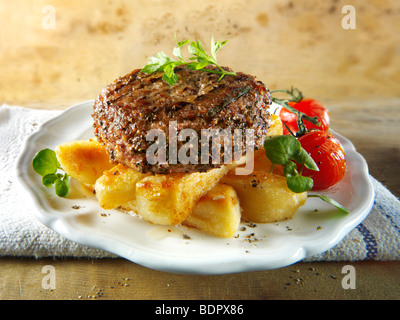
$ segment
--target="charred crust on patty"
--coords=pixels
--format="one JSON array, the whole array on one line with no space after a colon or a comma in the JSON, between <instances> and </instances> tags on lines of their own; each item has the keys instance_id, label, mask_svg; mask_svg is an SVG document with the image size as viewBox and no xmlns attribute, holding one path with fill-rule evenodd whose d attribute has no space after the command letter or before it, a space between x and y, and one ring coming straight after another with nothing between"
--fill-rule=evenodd
<instances>
[{"instance_id":1,"label":"charred crust on patty","mask_svg":"<svg viewBox=\"0 0 400 320\"><path fill-rule=\"evenodd\" d=\"M238 72L236 76L226 76L219 81L219 74L193 70L183 66L174 69L179 78L178 82L172 86L162 80L163 72L157 72L150 74L143 73L138 69L116 80L104 88L94 102L92 117L94 121L94 133L98 140L103 143L112 161L116 163L120 163L144 173L165 174L183 172L203 172L213 168L220 167L223 163L223 159L217 164L210 163L204 164L163 164L151 165L146 158L146 151L153 142L145 140L150 129L160 129L165 132L168 139L169 121L176 121L178 130L189 128L195 130L200 138L202 129L227 129L232 132L236 129L254 129L254 150L262 148L264 140L268 134L268 130L270 123L270 114L268 109L271 104L271 96L267 87L253 76L244 73ZM181 144L186 142L178 142L178 151ZM227 72L232 70L224 67ZM215 68L209 65L209 69Z\"/></svg>"}]
</instances>

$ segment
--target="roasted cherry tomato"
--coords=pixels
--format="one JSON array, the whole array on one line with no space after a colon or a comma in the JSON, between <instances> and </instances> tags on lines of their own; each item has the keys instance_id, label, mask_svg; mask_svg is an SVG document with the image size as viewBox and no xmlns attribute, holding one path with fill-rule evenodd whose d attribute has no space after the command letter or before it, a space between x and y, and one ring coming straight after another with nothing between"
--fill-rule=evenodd
<instances>
[{"instance_id":1,"label":"roasted cherry tomato","mask_svg":"<svg viewBox=\"0 0 400 320\"><path fill-rule=\"evenodd\" d=\"M305 125L306 129L317 129L323 131L328 131L330 122L330 118L328 110L321 103L316 100L312 99L303 99L298 102L289 102L289 105L308 116L313 117L318 117L318 121L320 122L320 127L308 121L303 121ZM297 123L297 115L286 109L282 108L279 115L283 125L283 134L291 134L286 127L287 126L290 130L294 134L299 131Z\"/></svg>"},{"instance_id":2,"label":"roasted cherry tomato","mask_svg":"<svg viewBox=\"0 0 400 320\"><path fill-rule=\"evenodd\" d=\"M304 167L302 171L302 176L307 176L312 178L314 182L313 190L317 190L326 189L341 181L344 176L346 168L346 159L344 150L339 140L333 136L330 132L326 132L318 130L313 130L298 138L298 140L302 146L311 156L319 168L319 171L310 170Z\"/></svg>"}]
</instances>

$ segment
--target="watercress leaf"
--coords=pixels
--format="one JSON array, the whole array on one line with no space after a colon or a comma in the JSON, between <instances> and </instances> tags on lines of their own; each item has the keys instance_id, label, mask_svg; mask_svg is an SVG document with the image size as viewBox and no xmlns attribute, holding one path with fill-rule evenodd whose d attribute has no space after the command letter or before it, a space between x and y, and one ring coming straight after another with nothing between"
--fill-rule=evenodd
<instances>
[{"instance_id":1,"label":"watercress leaf","mask_svg":"<svg viewBox=\"0 0 400 320\"><path fill-rule=\"evenodd\" d=\"M331 198L324 195L318 194L311 194L307 196L310 197L317 197L326 202L334 206L340 211L345 213L349 213L350 212L346 209L339 203L335 200Z\"/></svg>"},{"instance_id":2,"label":"watercress leaf","mask_svg":"<svg viewBox=\"0 0 400 320\"><path fill-rule=\"evenodd\" d=\"M42 180L42 184L47 187L50 188L54 184L56 180L60 179L64 176L62 174L58 173L55 174L51 173L53 174L48 174L44 176L43 176Z\"/></svg>"},{"instance_id":3,"label":"watercress leaf","mask_svg":"<svg viewBox=\"0 0 400 320\"><path fill-rule=\"evenodd\" d=\"M311 170L319 171L319 169L312 157L308 154L306 150L301 147L300 146L299 152L293 156L293 160L297 162L299 164L304 164L306 168L310 169Z\"/></svg>"},{"instance_id":4,"label":"watercress leaf","mask_svg":"<svg viewBox=\"0 0 400 320\"><path fill-rule=\"evenodd\" d=\"M311 190L313 186L313 182L312 178L298 175L296 176L289 176L285 179L287 179L287 185L290 190L296 193L300 193L305 192Z\"/></svg>"},{"instance_id":5,"label":"watercress leaf","mask_svg":"<svg viewBox=\"0 0 400 320\"><path fill-rule=\"evenodd\" d=\"M58 167L60 167L60 163L58 161L55 152L52 150L47 148L42 150L41 150L34 156L32 164L34 169L39 175L44 176L48 174L56 173Z\"/></svg>"},{"instance_id":6,"label":"watercress leaf","mask_svg":"<svg viewBox=\"0 0 400 320\"><path fill-rule=\"evenodd\" d=\"M284 165L283 170L284 168L284 172L283 172L285 177L297 176L298 175L297 166L294 162L290 161L289 161Z\"/></svg>"},{"instance_id":7,"label":"watercress leaf","mask_svg":"<svg viewBox=\"0 0 400 320\"><path fill-rule=\"evenodd\" d=\"M267 138L264 142L264 147L267 156L273 163L281 165L285 165L289 160L293 160L299 164L304 164L308 169L312 170L319 171L318 167L310 155L301 146L300 142L294 137L290 135L285 135L281 136L276 136Z\"/></svg>"},{"instance_id":8,"label":"watercress leaf","mask_svg":"<svg viewBox=\"0 0 400 320\"><path fill-rule=\"evenodd\" d=\"M297 139L295 137L287 135L282 135L280 136L267 137L264 142L264 148L266 152L266 156L275 164L282 165L286 164L292 157L298 153L301 146Z\"/></svg>"},{"instance_id":9,"label":"watercress leaf","mask_svg":"<svg viewBox=\"0 0 400 320\"><path fill-rule=\"evenodd\" d=\"M32 162L34 170L40 175L42 176L42 184L47 187L51 187L55 184L55 189L56 195L62 197L66 197L69 192L69 176L66 172L64 175L56 172L58 169L63 170L60 164L57 159L56 154L53 150L47 148L38 152L35 156Z\"/></svg>"},{"instance_id":10,"label":"watercress leaf","mask_svg":"<svg viewBox=\"0 0 400 320\"><path fill-rule=\"evenodd\" d=\"M67 174L65 174L62 178L55 180L55 192L57 196L62 197L66 197L69 193L69 175Z\"/></svg>"}]
</instances>

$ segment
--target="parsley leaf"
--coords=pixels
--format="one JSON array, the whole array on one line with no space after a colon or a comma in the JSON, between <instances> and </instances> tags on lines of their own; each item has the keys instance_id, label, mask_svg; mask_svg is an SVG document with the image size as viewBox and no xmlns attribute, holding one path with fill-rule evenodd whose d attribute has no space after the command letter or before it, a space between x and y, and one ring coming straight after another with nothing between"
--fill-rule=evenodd
<instances>
[{"instance_id":1,"label":"parsley leaf","mask_svg":"<svg viewBox=\"0 0 400 320\"><path fill-rule=\"evenodd\" d=\"M181 61L184 61L181 50L180 48L185 45L189 43L191 41L188 39L182 42L178 42L176 39L176 34L175 36L175 40L177 45L174 49L173 52L174 56L178 57Z\"/></svg>"},{"instance_id":2,"label":"parsley leaf","mask_svg":"<svg viewBox=\"0 0 400 320\"><path fill-rule=\"evenodd\" d=\"M202 70L206 72L215 73L221 75L218 81L220 81L226 75L236 76L236 73L227 71L220 66L217 62L216 54L228 41L220 41L214 42L214 38L211 39L211 55L207 54L200 40L192 41L188 39L184 41L178 42L175 35L176 46L172 53L178 60L175 59L168 56L162 51L157 53L155 56L148 58L148 62L141 70L141 72L148 73L153 73L159 71L163 71L164 73L162 79L170 85L174 85L178 80L178 77L175 72L176 66L184 65L193 70ZM192 55L189 59L189 62L184 60L181 47L188 45L188 52ZM210 65L216 66L219 70L209 69L205 68Z\"/></svg>"},{"instance_id":3,"label":"parsley leaf","mask_svg":"<svg viewBox=\"0 0 400 320\"><path fill-rule=\"evenodd\" d=\"M155 55L155 57L151 57L150 56L148 64L140 71L147 73L152 73L158 71L164 70L165 67L171 64L175 64L179 63L179 62L169 57L162 51Z\"/></svg>"},{"instance_id":4,"label":"parsley leaf","mask_svg":"<svg viewBox=\"0 0 400 320\"><path fill-rule=\"evenodd\" d=\"M227 40L226 40L222 42L220 41L214 42L214 40L212 36L211 47L211 52L212 56L215 60L216 62L216 55L218 50L224 46L227 42Z\"/></svg>"}]
</instances>

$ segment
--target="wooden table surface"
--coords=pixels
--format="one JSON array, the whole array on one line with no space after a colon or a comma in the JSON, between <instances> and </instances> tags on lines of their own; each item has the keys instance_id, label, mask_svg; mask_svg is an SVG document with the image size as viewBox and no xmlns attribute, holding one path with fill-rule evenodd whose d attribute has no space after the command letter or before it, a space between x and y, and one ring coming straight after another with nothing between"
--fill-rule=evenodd
<instances>
[{"instance_id":1,"label":"wooden table surface","mask_svg":"<svg viewBox=\"0 0 400 320\"><path fill-rule=\"evenodd\" d=\"M229 40L228 46L222 49L219 58L224 65L255 75L272 89L298 87L308 96L317 98L330 108L333 129L350 139L369 164L370 173L396 195L400 196L400 38L400 3L395 1L307 1L245 1L202 1L202 6L197 6L197 0L174 1L172 6L167 1L116 1L112 3L93 1L12 1L0 0L0 103L43 109L64 109L75 103L95 98L103 86L117 77L142 66L150 55L162 50L169 54L174 46L173 32L177 32L179 38L201 39L206 44L212 33L216 39ZM36 259L1 257L0 262L0 299L168 299L233 299L237 300L258 299L400 299L400 262L365 261L359 262L300 262L288 267L275 270L212 276L180 275L151 270L123 259ZM357 28L353 30L344 29L341 24L344 15L341 11L345 4L353 4L357 13ZM355 267L357 278L356 289L343 289L342 284L342 267L349 264ZM52 265L56 272L56 289L44 289L42 267ZM55 13L55 25L51 24L51 12Z\"/></svg>"}]
</instances>

